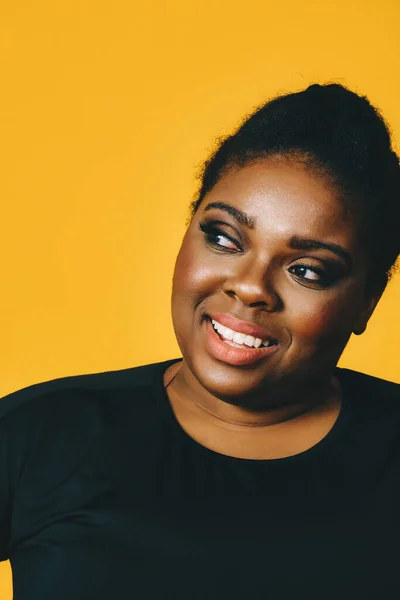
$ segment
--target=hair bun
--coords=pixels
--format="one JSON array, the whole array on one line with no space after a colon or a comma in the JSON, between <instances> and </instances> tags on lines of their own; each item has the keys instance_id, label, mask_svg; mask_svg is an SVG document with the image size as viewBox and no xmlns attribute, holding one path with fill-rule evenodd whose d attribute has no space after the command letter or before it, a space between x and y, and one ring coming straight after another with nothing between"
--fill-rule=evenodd
<instances>
[{"instance_id":1,"label":"hair bun","mask_svg":"<svg viewBox=\"0 0 400 600\"><path fill-rule=\"evenodd\" d=\"M327 87L316 83L307 87L305 91L309 93L313 93L317 92L318 94L321 90L322 92L323 87Z\"/></svg>"},{"instance_id":2,"label":"hair bun","mask_svg":"<svg viewBox=\"0 0 400 600\"><path fill-rule=\"evenodd\" d=\"M347 100L351 100L356 101L353 93L346 88L340 84L335 83L321 84L315 84L310 85L305 91L309 94L320 95L324 94L324 97L333 96L338 97L336 96L346 97Z\"/></svg>"}]
</instances>

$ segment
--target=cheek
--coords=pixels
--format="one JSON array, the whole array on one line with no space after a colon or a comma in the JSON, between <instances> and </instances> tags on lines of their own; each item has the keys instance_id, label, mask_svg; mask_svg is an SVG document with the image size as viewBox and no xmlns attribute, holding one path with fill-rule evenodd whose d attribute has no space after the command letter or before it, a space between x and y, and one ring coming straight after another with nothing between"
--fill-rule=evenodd
<instances>
[{"instance_id":1,"label":"cheek","mask_svg":"<svg viewBox=\"0 0 400 600\"><path fill-rule=\"evenodd\" d=\"M215 285L215 275L210 267L210 262L205 261L200 249L184 241L176 259L173 276L171 303L173 325L177 341L182 353L187 352L193 337L193 331L195 331L199 316L203 312L201 308L203 303L212 295Z\"/></svg>"},{"instance_id":2,"label":"cheek","mask_svg":"<svg viewBox=\"0 0 400 600\"><path fill-rule=\"evenodd\" d=\"M294 337L300 338L304 341L308 340L313 343L320 341L334 340L335 339L340 340L345 339L350 335L352 319L348 312L348 301L339 298L329 299L323 301L317 297L315 302L308 301L301 304L299 309L292 314L291 325L291 329Z\"/></svg>"},{"instance_id":3,"label":"cheek","mask_svg":"<svg viewBox=\"0 0 400 600\"><path fill-rule=\"evenodd\" d=\"M199 248L195 247L195 245L184 242L178 254L175 265L173 277L173 297L183 296L188 297L197 297L208 292L211 288L214 274L209 262L205 261Z\"/></svg>"}]
</instances>

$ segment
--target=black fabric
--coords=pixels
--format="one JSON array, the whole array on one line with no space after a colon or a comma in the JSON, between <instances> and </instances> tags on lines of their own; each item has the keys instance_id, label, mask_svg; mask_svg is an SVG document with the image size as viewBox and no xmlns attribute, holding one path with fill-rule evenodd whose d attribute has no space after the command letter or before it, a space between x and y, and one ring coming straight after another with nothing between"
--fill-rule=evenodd
<instances>
[{"instance_id":1,"label":"black fabric","mask_svg":"<svg viewBox=\"0 0 400 600\"><path fill-rule=\"evenodd\" d=\"M318 445L296 456L275 460L238 459L213 452L190 438L178 424L163 386L162 374L176 359L120 371L71 377L35 385L6 396L0 403L0 558L11 560L15 600L107 600L111 598L191 600L252 599L372 599L400 598L399 550L400 442L400 402L398 385L345 369L337 369L344 391L342 410L332 430Z\"/></svg>"}]
</instances>

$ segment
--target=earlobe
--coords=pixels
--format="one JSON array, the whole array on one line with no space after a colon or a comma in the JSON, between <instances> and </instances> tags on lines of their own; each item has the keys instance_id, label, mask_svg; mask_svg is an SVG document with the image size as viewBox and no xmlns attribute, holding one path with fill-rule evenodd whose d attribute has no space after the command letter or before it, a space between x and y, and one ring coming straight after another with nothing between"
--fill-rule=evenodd
<instances>
[{"instance_id":1,"label":"earlobe","mask_svg":"<svg viewBox=\"0 0 400 600\"><path fill-rule=\"evenodd\" d=\"M360 335L365 332L369 320L376 306L377 302L379 298L369 305L368 309L364 311L359 317L356 322L353 329L353 333L356 335Z\"/></svg>"},{"instance_id":2,"label":"earlobe","mask_svg":"<svg viewBox=\"0 0 400 600\"><path fill-rule=\"evenodd\" d=\"M385 289L387 284L386 278L385 281L378 290L376 290L374 294L370 296L368 302L367 300L366 305L357 319L352 332L356 335L360 335L365 332L368 322L374 311Z\"/></svg>"},{"instance_id":3,"label":"earlobe","mask_svg":"<svg viewBox=\"0 0 400 600\"><path fill-rule=\"evenodd\" d=\"M366 325L362 327L355 327L353 330L353 334L358 335L360 335L365 332L366 328Z\"/></svg>"}]
</instances>

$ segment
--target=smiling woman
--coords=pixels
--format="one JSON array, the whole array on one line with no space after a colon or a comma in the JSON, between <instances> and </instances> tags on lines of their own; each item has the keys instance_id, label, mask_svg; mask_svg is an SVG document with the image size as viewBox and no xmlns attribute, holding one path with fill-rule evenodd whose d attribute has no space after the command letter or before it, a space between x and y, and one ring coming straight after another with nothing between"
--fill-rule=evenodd
<instances>
[{"instance_id":1,"label":"smiling woman","mask_svg":"<svg viewBox=\"0 0 400 600\"><path fill-rule=\"evenodd\" d=\"M192 202L187 227L174 269L171 304L173 325L182 357L115 372L77 376L40 384L12 394L1 401L1 448L0 557L12 561L15 598L19 600L107 599L113 595L146 599L277 599L399 598L397 542L400 534L400 400L399 385L336 366L351 334L362 334L394 270L400 247L400 168L385 122L367 99L333 83L273 99L245 120L237 132L223 140L204 167L198 197Z\"/></svg>"},{"instance_id":2,"label":"smiling woman","mask_svg":"<svg viewBox=\"0 0 400 600\"><path fill-rule=\"evenodd\" d=\"M172 312L177 339L184 356L190 358L192 368L197 372L202 382L213 395L239 396L246 407L246 381L252 401L262 406L282 397L281 385L290 386L295 394L307 383L315 394L321 394L320 384L326 384L352 331L363 330L382 290L377 287L371 296L366 293L367 257L360 242L354 219L350 219L337 194L324 180L314 176L300 164L289 160L268 158L231 170L218 181L200 206L187 230L177 261L173 287ZM213 318L215 312L228 313L238 319L267 327L276 343L269 360L262 360L263 355L252 351L254 367L242 373L239 379L236 371L214 363L214 358L200 338L203 332L197 325L205 315ZM223 210L222 204L229 201L231 206L250 217L254 228L239 225L231 211ZM318 376L316 380L310 378L310 371L315 371ZM244 349L242 353L244 360L250 351ZM231 410L228 403L222 410ZM240 355L235 352L240 365Z\"/></svg>"}]
</instances>

